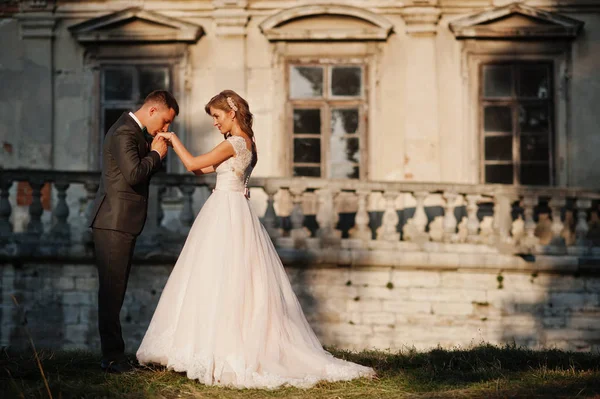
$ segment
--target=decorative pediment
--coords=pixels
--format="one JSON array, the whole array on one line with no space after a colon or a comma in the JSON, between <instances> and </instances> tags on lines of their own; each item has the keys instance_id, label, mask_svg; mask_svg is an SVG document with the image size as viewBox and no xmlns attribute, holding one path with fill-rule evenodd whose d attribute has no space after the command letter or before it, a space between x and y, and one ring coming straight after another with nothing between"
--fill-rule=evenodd
<instances>
[{"instance_id":1,"label":"decorative pediment","mask_svg":"<svg viewBox=\"0 0 600 399\"><path fill-rule=\"evenodd\" d=\"M545 11L518 3L513 3L508 5L456 20L450 23L450 30L460 39L480 38L487 39L515 39L538 38L575 38L582 28L584 23L557 13Z\"/></svg>"},{"instance_id":2,"label":"decorative pediment","mask_svg":"<svg viewBox=\"0 0 600 399\"><path fill-rule=\"evenodd\" d=\"M128 42L156 43L173 42L180 42L193 43L197 42L204 32L202 27L182 20L166 16L156 12L144 10L138 7L124 9L118 12L88 20L68 28L75 38L82 43L115 42L119 43Z\"/></svg>"},{"instance_id":3,"label":"decorative pediment","mask_svg":"<svg viewBox=\"0 0 600 399\"><path fill-rule=\"evenodd\" d=\"M260 28L264 35L271 41L313 41L324 40L328 41L373 40L385 41L392 32L392 24L383 17L364 9L349 6L328 4L326 5L309 5L296 7L284 10L266 19L260 24Z\"/></svg>"}]
</instances>

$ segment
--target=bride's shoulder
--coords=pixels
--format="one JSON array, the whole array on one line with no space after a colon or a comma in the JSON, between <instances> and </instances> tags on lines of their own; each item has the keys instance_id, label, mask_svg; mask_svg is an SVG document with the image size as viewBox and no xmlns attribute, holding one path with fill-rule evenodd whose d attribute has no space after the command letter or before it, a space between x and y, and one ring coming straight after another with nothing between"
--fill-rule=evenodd
<instances>
[{"instance_id":1,"label":"bride's shoulder","mask_svg":"<svg viewBox=\"0 0 600 399\"><path fill-rule=\"evenodd\" d=\"M250 140L247 140L245 137L232 135L227 138L227 139L233 146L236 150L247 149L248 149L248 146L251 146Z\"/></svg>"},{"instance_id":2,"label":"bride's shoulder","mask_svg":"<svg viewBox=\"0 0 600 399\"><path fill-rule=\"evenodd\" d=\"M243 150L246 146L246 141L243 137L239 136L231 135L226 139L233 147L236 154Z\"/></svg>"},{"instance_id":3,"label":"bride's shoulder","mask_svg":"<svg viewBox=\"0 0 600 399\"><path fill-rule=\"evenodd\" d=\"M245 142L245 139L243 137L234 135L230 135L227 139L229 141L233 143L236 142Z\"/></svg>"}]
</instances>

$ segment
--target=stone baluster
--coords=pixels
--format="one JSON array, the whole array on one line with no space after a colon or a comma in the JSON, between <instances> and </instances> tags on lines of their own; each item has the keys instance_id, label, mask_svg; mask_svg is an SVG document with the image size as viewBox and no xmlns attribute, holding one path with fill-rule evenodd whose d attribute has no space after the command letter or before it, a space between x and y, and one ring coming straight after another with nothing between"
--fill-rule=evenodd
<instances>
[{"instance_id":1,"label":"stone baluster","mask_svg":"<svg viewBox=\"0 0 600 399\"><path fill-rule=\"evenodd\" d=\"M552 222L551 229L553 237L552 240L552 245L558 245L562 246L566 244L562 234L564 228L564 224L561 219L561 212L562 208L566 205L566 198L558 196L557 197L553 197L549 203L549 206L551 209Z\"/></svg>"},{"instance_id":2,"label":"stone baluster","mask_svg":"<svg viewBox=\"0 0 600 399\"><path fill-rule=\"evenodd\" d=\"M372 233L369 227L369 223L370 219L367 209L367 199L370 191L364 190L357 190L356 194L358 198L358 209L355 218L355 223L354 227L350 230L349 234L351 238L358 239L365 241L370 241L372 238Z\"/></svg>"},{"instance_id":3,"label":"stone baluster","mask_svg":"<svg viewBox=\"0 0 600 399\"><path fill-rule=\"evenodd\" d=\"M385 209L382 220L382 225L377 230L377 240L384 241L400 241L400 234L397 230L399 219L396 208L395 203L399 193L394 191L386 191L383 195L386 201Z\"/></svg>"},{"instance_id":4,"label":"stone baluster","mask_svg":"<svg viewBox=\"0 0 600 399\"><path fill-rule=\"evenodd\" d=\"M428 218L426 214L425 209L424 203L426 199L429 195L429 192L425 191L418 191L413 193L416 201L417 202L414 215L412 219L413 220L413 224L418 234L425 234L425 230L428 222Z\"/></svg>"},{"instance_id":5,"label":"stone baluster","mask_svg":"<svg viewBox=\"0 0 600 399\"><path fill-rule=\"evenodd\" d=\"M472 243L478 241L478 236L480 223L477 215L478 209L478 202L482 196L470 194L465 196L467 203L467 230L468 234L467 237L467 241Z\"/></svg>"},{"instance_id":6,"label":"stone baluster","mask_svg":"<svg viewBox=\"0 0 600 399\"><path fill-rule=\"evenodd\" d=\"M443 195L446 201L444 208L444 218L443 222L444 240L446 242L451 242L455 236L457 224L457 220L455 216L454 211L456 205L456 201L458 194L454 192L446 191Z\"/></svg>"},{"instance_id":7,"label":"stone baluster","mask_svg":"<svg viewBox=\"0 0 600 399\"><path fill-rule=\"evenodd\" d=\"M43 232L43 225L41 219L43 212L43 208L41 200L41 191L44 185L44 181L42 180L32 179L29 183L32 190L32 201L29 207L29 212L30 218L29 222L27 226L27 233L37 236L41 235Z\"/></svg>"},{"instance_id":8,"label":"stone baluster","mask_svg":"<svg viewBox=\"0 0 600 399\"><path fill-rule=\"evenodd\" d=\"M0 179L0 237L6 237L12 235L13 227L10 221L10 217L12 212L12 208L9 199L8 200L10 187L12 186L12 181Z\"/></svg>"},{"instance_id":9,"label":"stone baluster","mask_svg":"<svg viewBox=\"0 0 600 399\"><path fill-rule=\"evenodd\" d=\"M337 193L328 187L323 189L317 190L317 195L318 207L316 217L319 227L316 235L321 239L321 243L324 247L339 244L341 239L341 231L337 230L336 227L339 220L339 215L336 210L334 200Z\"/></svg>"},{"instance_id":10,"label":"stone baluster","mask_svg":"<svg viewBox=\"0 0 600 399\"><path fill-rule=\"evenodd\" d=\"M87 181L84 185L86 192L86 199L87 205L86 205L84 225L85 229L82 235L82 241L84 244L91 245L93 242L93 237L92 230L88 226L92 219L94 210L95 200L96 194L100 185L95 181Z\"/></svg>"},{"instance_id":11,"label":"stone baluster","mask_svg":"<svg viewBox=\"0 0 600 399\"><path fill-rule=\"evenodd\" d=\"M522 202L524 210L524 223L525 237L521 241L521 245L527 248L532 248L538 244L539 240L535 235L536 223L534 219L534 211L535 207L538 203L538 197L534 195L528 195L524 197Z\"/></svg>"},{"instance_id":12,"label":"stone baluster","mask_svg":"<svg viewBox=\"0 0 600 399\"><path fill-rule=\"evenodd\" d=\"M402 229L403 233L403 239L407 241L418 243L423 243L430 240L430 236L425 231L428 222L428 218L425 211L424 203L429 193L428 191L419 191L412 193L416 201L415 212L412 218L409 219ZM440 238L443 233L440 223Z\"/></svg>"},{"instance_id":13,"label":"stone baluster","mask_svg":"<svg viewBox=\"0 0 600 399\"><path fill-rule=\"evenodd\" d=\"M589 226L587 220L587 211L591 206L591 200L587 199L576 199L577 221L575 229L576 239L576 245L581 246L586 246L588 243L587 235L589 230Z\"/></svg>"},{"instance_id":14,"label":"stone baluster","mask_svg":"<svg viewBox=\"0 0 600 399\"><path fill-rule=\"evenodd\" d=\"M494 214L493 225L495 239L502 243L511 243L510 232L512 228L512 212L511 197L505 193L499 192L494 195L494 203L493 210ZM492 239L492 237L488 237L488 239ZM492 242L488 242L488 244L492 244Z\"/></svg>"},{"instance_id":15,"label":"stone baluster","mask_svg":"<svg viewBox=\"0 0 600 399\"><path fill-rule=\"evenodd\" d=\"M305 191L304 185L300 184L293 184L289 189L292 196L293 207L290 216L292 228L290 234L296 248L305 248L306 240L310 235L309 230L304 225L305 216L302 207L303 194Z\"/></svg>"},{"instance_id":16,"label":"stone baluster","mask_svg":"<svg viewBox=\"0 0 600 399\"><path fill-rule=\"evenodd\" d=\"M181 191L183 196L183 206L180 214L179 219L185 231L189 231L189 230L192 225L194 220L193 203L193 195L195 191L196 187L190 184L183 184L179 187Z\"/></svg>"},{"instance_id":17,"label":"stone baluster","mask_svg":"<svg viewBox=\"0 0 600 399\"><path fill-rule=\"evenodd\" d=\"M277 215L275 211L275 196L279 190L279 188L267 182L264 188L264 190L267 195L267 205L265 213L263 219L263 223L272 240L276 240L277 238L281 237L281 230L277 222Z\"/></svg>"},{"instance_id":18,"label":"stone baluster","mask_svg":"<svg viewBox=\"0 0 600 399\"><path fill-rule=\"evenodd\" d=\"M54 212L54 224L51 229L52 238L64 241L70 241L71 235L71 230L67 220L69 215L69 208L66 202L66 192L69 187L69 183L63 182L56 182L54 185L57 190L57 203Z\"/></svg>"}]
</instances>

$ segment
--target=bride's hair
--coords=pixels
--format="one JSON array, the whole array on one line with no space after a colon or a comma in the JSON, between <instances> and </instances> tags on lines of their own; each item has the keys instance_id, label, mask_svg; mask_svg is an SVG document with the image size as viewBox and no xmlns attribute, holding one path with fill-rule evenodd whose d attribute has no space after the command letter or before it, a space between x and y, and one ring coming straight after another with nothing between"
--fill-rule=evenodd
<instances>
[{"instance_id":1,"label":"bride's hair","mask_svg":"<svg viewBox=\"0 0 600 399\"><path fill-rule=\"evenodd\" d=\"M250 112L248 102L232 90L224 90L210 99L210 100L205 106L205 111L209 116L211 107L225 111L225 112L234 111L240 127L244 133L248 135L252 142L252 154L253 152L252 166L254 167L257 162L257 152L254 134L252 129L253 121L253 114Z\"/></svg>"}]
</instances>

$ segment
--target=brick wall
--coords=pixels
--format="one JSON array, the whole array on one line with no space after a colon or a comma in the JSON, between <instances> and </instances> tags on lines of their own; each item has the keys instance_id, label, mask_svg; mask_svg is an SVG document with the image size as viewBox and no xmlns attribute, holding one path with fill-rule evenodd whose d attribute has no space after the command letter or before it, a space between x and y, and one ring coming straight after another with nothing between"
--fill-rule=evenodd
<instances>
[{"instance_id":1,"label":"brick wall","mask_svg":"<svg viewBox=\"0 0 600 399\"><path fill-rule=\"evenodd\" d=\"M498 344L512 342L533 348L552 347L573 350L600 350L600 280L599 276L519 272L489 272L442 270L420 270L388 267L356 268L318 268L302 269L288 267L287 271L307 317L324 344L353 349L373 348L386 349L466 346L483 342ZM1 265L0 345L26 346L21 321L10 296L14 294L27 313L27 325L38 347L98 349L96 302L97 280L93 265L28 264L17 266L6 264ZM122 315L124 333L129 351L134 352L139 344L170 272L170 266L136 265L133 269Z\"/></svg>"}]
</instances>

